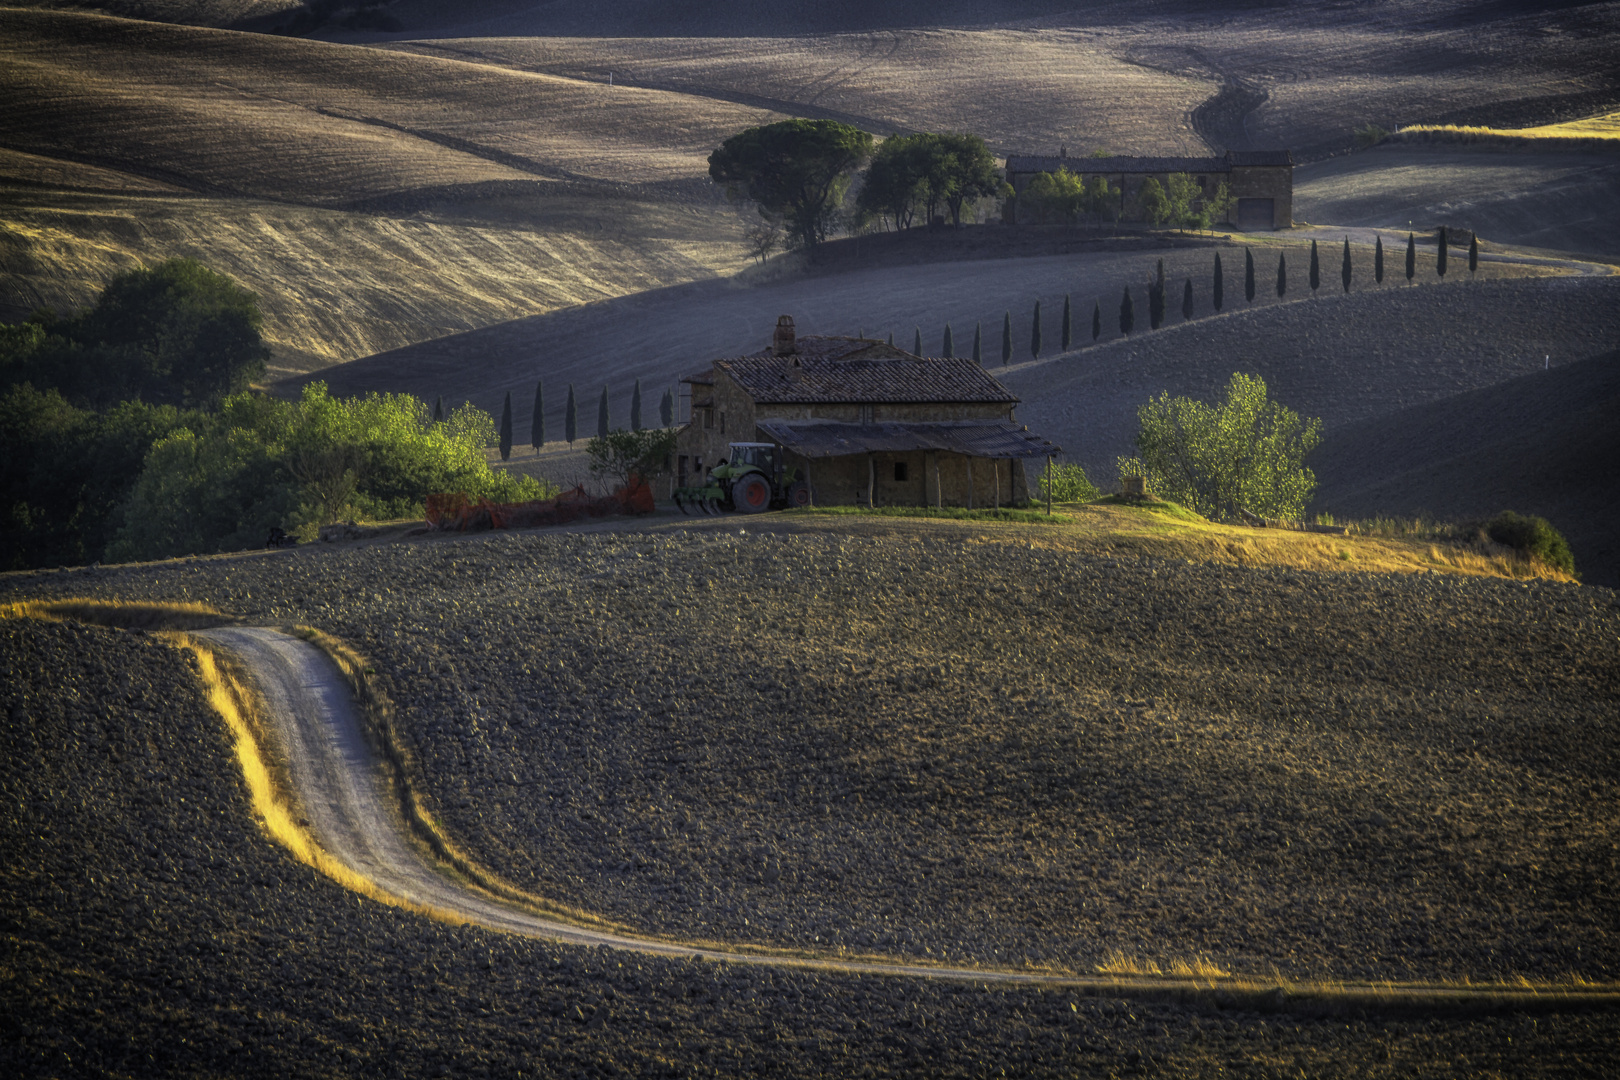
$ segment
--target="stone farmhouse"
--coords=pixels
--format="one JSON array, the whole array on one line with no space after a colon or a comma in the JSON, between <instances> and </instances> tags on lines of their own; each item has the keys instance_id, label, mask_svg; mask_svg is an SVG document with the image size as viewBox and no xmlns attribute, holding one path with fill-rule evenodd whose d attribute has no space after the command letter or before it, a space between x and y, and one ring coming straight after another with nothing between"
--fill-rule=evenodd
<instances>
[{"instance_id":1,"label":"stone farmhouse","mask_svg":"<svg viewBox=\"0 0 1620 1080\"><path fill-rule=\"evenodd\" d=\"M1005 177L1019 195L1037 173L1067 170L1086 179L1100 175L1121 191L1121 218L1126 217L1143 182L1150 176L1163 185L1170 174L1182 172L1193 178L1200 189L1212 196L1222 181L1236 200L1233 225L1245 230L1272 230L1292 227L1292 158L1290 150L1230 151L1219 157L1133 157L1071 158L1067 156L1008 156Z\"/></svg>"},{"instance_id":2,"label":"stone farmhouse","mask_svg":"<svg viewBox=\"0 0 1620 1080\"><path fill-rule=\"evenodd\" d=\"M727 459L733 442L770 442L782 448L785 465L801 468L817 504L994 506L1029 497L1023 462L1034 457L1043 461L1061 450L1015 421L1016 397L971 358L919 357L876 339L798 336L791 316L779 318L770 348L749 355L717 360L707 369L682 379L690 395L690 420L678 431L671 488L698 484L711 468Z\"/></svg>"}]
</instances>

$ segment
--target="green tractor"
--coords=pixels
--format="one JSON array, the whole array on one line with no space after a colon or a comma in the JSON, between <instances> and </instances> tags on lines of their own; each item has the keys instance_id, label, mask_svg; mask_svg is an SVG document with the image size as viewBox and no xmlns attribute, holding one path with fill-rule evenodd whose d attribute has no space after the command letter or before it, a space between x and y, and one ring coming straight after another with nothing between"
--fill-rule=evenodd
<instances>
[{"instance_id":1,"label":"green tractor","mask_svg":"<svg viewBox=\"0 0 1620 1080\"><path fill-rule=\"evenodd\" d=\"M672 495L677 505L685 514L689 503L706 513L717 513L723 510L753 514L770 509L808 506L811 500L809 484L798 476L798 468L784 468L781 447L771 443L740 442L730 444L731 454L730 460L710 470L707 484L677 488Z\"/></svg>"}]
</instances>

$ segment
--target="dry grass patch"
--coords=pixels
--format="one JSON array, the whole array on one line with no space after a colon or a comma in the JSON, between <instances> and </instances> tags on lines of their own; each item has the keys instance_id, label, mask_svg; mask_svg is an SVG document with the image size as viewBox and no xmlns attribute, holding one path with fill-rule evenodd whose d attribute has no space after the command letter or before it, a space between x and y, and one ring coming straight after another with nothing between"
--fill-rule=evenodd
<instances>
[{"instance_id":1,"label":"dry grass patch","mask_svg":"<svg viewBox=\"0 0 1620 1080\"><path fill-rule=\"evenodd\" d=\"M72 621L125 629L180 631L203 629L232 624L238 620L210 605L200 603L152 602L94 599L17 600L0 606L0 618L34 618L55 621Z\"/></svg>"}]
</instances>

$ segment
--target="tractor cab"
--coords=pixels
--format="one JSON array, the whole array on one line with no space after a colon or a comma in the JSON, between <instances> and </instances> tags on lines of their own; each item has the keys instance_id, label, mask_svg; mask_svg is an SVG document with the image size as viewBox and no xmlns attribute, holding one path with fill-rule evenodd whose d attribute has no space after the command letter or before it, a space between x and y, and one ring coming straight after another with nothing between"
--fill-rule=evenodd
<instances>
[{"instance_id":1,"label":"tractor cab","mask_svg":"<svg viewBox=\"0 0 1620 1080\"><path fill-rule=\"evenodd\" d=\"M779 451L774 443L730 443L731 455L727 465L730 477L734 479L752 471L760 471L772 477L779 467Z\"/></svg>"}]
</instances>

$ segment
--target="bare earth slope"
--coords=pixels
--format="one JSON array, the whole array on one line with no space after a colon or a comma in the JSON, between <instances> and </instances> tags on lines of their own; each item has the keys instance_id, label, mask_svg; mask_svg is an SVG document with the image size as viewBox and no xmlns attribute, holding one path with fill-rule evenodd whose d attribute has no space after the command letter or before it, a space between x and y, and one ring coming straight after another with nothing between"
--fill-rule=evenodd
<instances>
[{"instance_id":1,"label":"bare earth slope","mask_svg":"<svg viewBox=\"0 0 1620 1080\"><path fill-rule=\"evenodd\" d=\"M1391 145L1306 165L1295 172L1295 217L1301 221L1349 226L1430 229L1440 223L1473 229L1483 238L1496 243L1620 256L1620 217L1614 209L1620 199L1620 151L1550 152L1530 149L1496 150L1437 145Z\"/></svg>"},{"instance_id":2,"label":"bare earth slope","mask_svg":"<svg viewBox=\"0 0 1620 1080\"><path fill-rule=\"evenodd\" d=\"M573 948L447 925L361 900L293 860L255 828L222 724L209 713L179 654L140 634L66 625L0 622L0 787L9 809L1 820L0 1070L11 1076L257 1077L551 1075L983 1076L987 1071L1040 1077L1144 1070L1214 1078L1241 1068L1267 1075L1303 1068L1317 1076L1409 1075L1440 1061L1457 1074L1597 1075L1620 1037L1613 1015L1549 1011L1532 1018L1492 1014L1437 1023L1425 1017L1327 1017L1206 1009L1042 991L806 975ZM195 573L178 567L155 571L156 588L195 589Z\"/></svg>"},{"instance_id":3,"label":"bare earth slope","mask_svg":"<svg viewBox=\"0 0 1620 1080\"><path fill-rule=\"evenodd\" d=\"M1620 588L1620 513L1614 500L1620 460L1620 353L1610 353L1341 427L1331 432L1311 459L1320 484L1314 506L1341 517L1426 515L1456 521L1487 518L1504 509L1545 516L1567 535L1586 583Z\"/></svg>"},{"instance_id":4,"label":"bare earth slope","mask_svg":"<svg viewBox=\"0 0 1620 1080\"><path fill-rule=\"evenodd\" d=\"M1554 367L1609 352L1620 335L1620 279L1607 277L1431 285L1342 294L1336 281L1317 298L1250 310L1240 310L1035 363L1013 366L1003 380L1026 400L1020 418L1061 445L1099 481L1113 482L1115 457L1131 452L1138 405L1161 393L1215 400L1235 370L1264 377L1272 397L1307 417L1320 417L1329 435L1340 427L1489 386L1541 369L1547 356ZM1484 428L1473 435L1483 444L1490 432Z\"/></svg>"}]
</instances>

